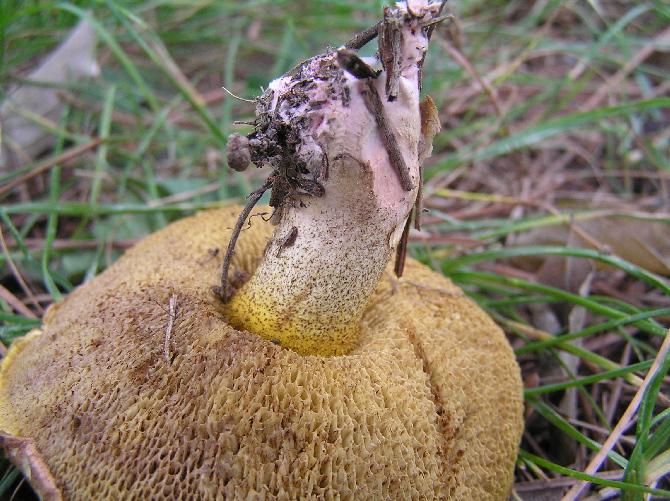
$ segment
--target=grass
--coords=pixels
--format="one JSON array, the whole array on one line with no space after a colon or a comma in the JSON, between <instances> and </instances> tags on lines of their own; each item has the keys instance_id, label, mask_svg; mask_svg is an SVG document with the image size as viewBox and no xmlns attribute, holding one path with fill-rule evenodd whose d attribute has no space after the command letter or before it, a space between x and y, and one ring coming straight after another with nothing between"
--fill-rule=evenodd
<instances>
[{"instance_id":1,"label":"grass","mask_svg":"<svg viewBox=\"0 0 670 501\"><path fill-rule=\"evenodd\" d=\"M462 0L449 5L457 20L435 34L424 73L424 90L436 101L444 127L426 169L426 214L423 233L412 235L410 254L456 281L505 328L522 368L526 389L526 431L519 456L512 499L667 499L670 495L669 356L664 341L670 321L670 63L670 6L659 0L592 2L573 0L548 0L544 2ZM227 97L222 86L247 99L303 59L340 44L376 22L384 2L332 0L150 2L110 0L53 3L10 0L0 6L0 79L5 93L84 17L96 28L101 77L68 85L62 92L68 104L54 121L35 121L57 139L44 155L0 176L0 222L3 236L0 258L0 338L6 346L36 325L47 306L108 266L134 241L178 218L201 209L240 202L268 173L228 171L222 153L228 133L249 130L232 122L253 119L253 106ZM19 481L16 472L5 465L0 498L11 498ZM13 499L31 499L24 485Z\"/></svg>"}]
</instances>

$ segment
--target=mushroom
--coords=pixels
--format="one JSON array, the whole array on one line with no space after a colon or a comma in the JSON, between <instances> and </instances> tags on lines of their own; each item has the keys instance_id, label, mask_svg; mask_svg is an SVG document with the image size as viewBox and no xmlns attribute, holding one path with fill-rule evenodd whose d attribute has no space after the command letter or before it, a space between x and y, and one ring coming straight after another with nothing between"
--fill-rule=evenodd
<instances>
[{"instance_id":1,"label":"mushroom","mask_svg":"<svg viewBox=\"0 0 670 501\"><path fill-rule=\"evenodd\" d=\"M12 345L0 369L0 437L9 455L47 499L184 499L421 499L504 500L509 493L522 425L522 396L519 369L504 334L490 317L448 280L409 258L400 279L386 266L401 238L420 184L419 162L430 150L433 111L419 112L419 72L427 43L426 31L439 14L439 5L421 0L385 9L385 24L401 31L399 46L391 29L379 41L384 71L348 67L351 54L337 50L310 60L295 73L273 82L258 103L259 121L248 142L252 162L272 165L272 218L238 218L239 207L207 211L179 221L139 242L110 268L48 310L41 327ZM234 238L242 220L244 225L228 262L219 250ZM211 291L225 261L227 269L221 296ZM386 48L402 50L385 60Z\"/></svg>"}]
</instances>

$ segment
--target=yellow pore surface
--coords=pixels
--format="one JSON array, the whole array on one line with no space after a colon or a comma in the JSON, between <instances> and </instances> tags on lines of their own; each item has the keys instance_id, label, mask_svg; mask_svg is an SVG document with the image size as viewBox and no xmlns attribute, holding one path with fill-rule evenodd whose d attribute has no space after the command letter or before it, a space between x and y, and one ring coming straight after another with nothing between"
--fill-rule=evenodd
<instances>
[{"instance_id":1,"label":"yellow pore surface","mask_svg":"<svg viewBox=\"0 0 670 501\"><path fill-rule=\"evenodd\" d=\"M43 328L13 347L2 366L0 385L0 429L18 437L32 437L67 500L146 499L159 500L274 499L417 499L504 500L508 494L522 426L522 398L519 370L502 331L452 283L411 260L400 282L385 273L361 321L359 342L349 354L337 357L301 356L248 332L237 332L226 323L223 307L210 289L218 283L222 255L239 208L205 212L178 222L140 242L108 270L47 312ZM273 229L259 218L253 218L250 229L242 233L232 266L252 272Z\"/></svg>"}]
</instances>

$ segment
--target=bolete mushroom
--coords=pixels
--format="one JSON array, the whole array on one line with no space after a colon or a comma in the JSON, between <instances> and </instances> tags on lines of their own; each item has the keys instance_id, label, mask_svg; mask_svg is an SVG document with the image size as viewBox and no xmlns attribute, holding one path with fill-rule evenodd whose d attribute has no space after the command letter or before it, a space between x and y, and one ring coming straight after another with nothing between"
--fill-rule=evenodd
<instances>
[{"instance_id":1,"label":"bolete mushroom","mask_svg":"<svg viewBox=\"0 0 670 501\"><path fill-rule=\"evenodd\" d=\"M210 251L226 246L238 221L239 207L203 212L175 223L138 243L110 268L48 311L41 327L15 343L4 360L0 380L0 430L5 449L45 499L142 499L163 500L248 499L414 499L503 500L508 495L522 427L522 400L519 370L504 334L484 312L448 280L409 258L401 279L384 270L404 230L420 183L419 159L430 150L430 112L420 113L418 83L428 28L439 14L439 4L412 0L385 11L386 31L380 42L381 74L343 49L310 60L295 73L273 83L259 103L259 122L248 143L251 161L271 164L275 226L258 216L246 222L223 278L252 276L226 303L212 291L226 257ZM228 300L227 287L218 291Z\"/></svg>"}]
</instances>

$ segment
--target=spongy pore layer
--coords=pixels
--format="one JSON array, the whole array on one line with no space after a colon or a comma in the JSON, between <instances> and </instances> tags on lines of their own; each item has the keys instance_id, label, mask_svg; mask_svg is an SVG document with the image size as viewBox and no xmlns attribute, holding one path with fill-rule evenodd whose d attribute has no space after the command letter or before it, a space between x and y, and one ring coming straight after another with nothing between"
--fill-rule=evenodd
<instances>
[{"instance_id":1,"label":"spongy pore layer","mask_svg":"<svg viewBox=\"0 0 670 501\"><path fill-rule=\"evenodd\" d=\"M219 276L222 258L212 251L225 247L239 208L205 212L180 221L140 242L111 268L48 311L42 328L14 346L3 363L0 384L0 429L14 436L33 438L66 500L143 499L161 500L272 499L414 499L503 500L508 494L522 426L522 403L519 371L505 336L489 317L447 280L410 259L400 281L385 273L361 323L361 340L353 352L337 357L301 356L250 333L236 331L226 324L223 306L211 291ZM252 272L273 229L257 216L239 240L232 267Z\"/></svg>"}]
</instances>

